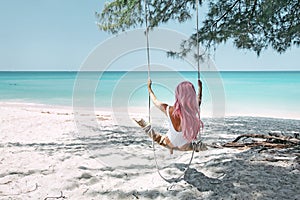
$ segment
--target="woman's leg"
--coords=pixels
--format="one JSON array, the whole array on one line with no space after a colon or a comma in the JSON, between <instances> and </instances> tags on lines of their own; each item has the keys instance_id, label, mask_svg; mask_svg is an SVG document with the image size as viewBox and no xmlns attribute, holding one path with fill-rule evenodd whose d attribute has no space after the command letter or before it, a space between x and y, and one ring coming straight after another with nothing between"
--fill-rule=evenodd
<instances>
[{"instance_id":1,"label":"woman's leg","mask_svg":"<svg viewBox=\"0 0 300 200\"><path fill-rule=\"evenodd\" d=\"M155 132L151 126L151 125L146 123L144 119L138 120L134 119L141 128L146 132L148 136L160 145L162 146L170 149L170 153L172 154L174 149L182 151L193 151L195 147L195 151L197 152L207 150L207 148L205 144L201 142L195 143L188 143L180 147L175 147L170 141L168 137Z\"/></svg>"},{"instance_id":2,"label":"woman's leg","mask_svg":"<svg viewBox=\"0 0 300 200\"><path fill-rule=\"evenodd\" d=\"M145 132L148 136L160 145L164 147L166 147L170 149L174 149L175 148L170 141L167 136L163 135L162 135L159 133L155 132L151 126L151 124L147 124L144 119L138 120L134 119L137 123Z\"/></svg>"}]
</instances>

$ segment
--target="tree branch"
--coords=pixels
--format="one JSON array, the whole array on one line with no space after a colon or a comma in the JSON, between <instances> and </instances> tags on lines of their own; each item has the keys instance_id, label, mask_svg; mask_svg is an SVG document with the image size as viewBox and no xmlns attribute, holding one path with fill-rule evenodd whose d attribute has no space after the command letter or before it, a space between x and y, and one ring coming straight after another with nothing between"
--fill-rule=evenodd
<instances>
[{"instance_id":1,"label":"tree branch","mask_svg":"<svg viewBox=\"0 0 300 200\"><path fill-rule=\"evenodd\" d=\"M247 138L255 138L268 139L272 139L276 141L276 140L279 141L286 143L290 143L295 144L295 145L300 144L300 140L299 140L295 138L286 137L280 136L273 136L257 134L245 134L238 136L233 142L235 143L236 142L242 138L244 137Z\"/></svg>"},{"instance_id":2,"label":"tree branch","mask_svg":"<svg viewBox=\"0 0 300 200\"><path fill-rule=\"evenodd\" d=\"M213 27L221 20L233 9L240 0L236 0L234 4L219 18L216 20L212 26Z\"/></svg>"}]
</instances>

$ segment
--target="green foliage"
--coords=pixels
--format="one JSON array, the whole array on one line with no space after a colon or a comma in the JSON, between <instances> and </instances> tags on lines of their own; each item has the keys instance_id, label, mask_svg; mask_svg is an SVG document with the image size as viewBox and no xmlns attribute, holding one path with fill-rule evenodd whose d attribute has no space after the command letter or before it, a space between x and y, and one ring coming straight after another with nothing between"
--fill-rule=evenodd
<instances>
[{"instance_id":1,"label":"green foliage","mask_svg":"<svg viewBox=\"0 0 300 200\"><path fill-rule=\"evenodd\" d=\"M144 21L144 11L140 0L116 0L110 3L106 3L104 8L102 12L100 13L96 13L96 17L100 20L99 21L98 25L101 30L107 31L112 33L116 33L121 30L124 31L130 28L131 27L135 27L138 25L142 25Z\"/></svg>"},{"instance_id":2,"label":"green foliage","mask_svg":"<svg viewBox=\"0 0 300 200\"><path fill-rule=\"evenodd\" d=\"M259 55L262 50L271 47L280 53L284 52L293 45L300 46L300 4L299 0L212 0L208 1L199 1L200 5L207 3L209 10L199 30L199 42L203 45L209 48L229 40L233 41L235 46L240 49L249 49L254 51ZM133 28L143 26L145 22L145 10L147 12L149 23L149 27L155 27L172 20L181 23L186 21L192 18L195 11L195 4L196 0L147 0L147 10L145 7L145 2L141 0L115 0L106 4L102 13L96 13L99 23L99 29L113 33ZM197 45L196 36L194 32L189 39L183 42L181 46L182 50L179 54L183 57L193 46Z\"/></svg>"},{"instance_id":3,"label":"green foliage","mask_svg":"<svg viewBox=\"0 0 300 200\"><path fill-rule=\"evenodd\" d=\"M259 55L262 50L270 46L278 52L281 53L286 51L290 46L295 45L299 46L300 42L300 5L298 0L222 0L209 3L209 12L200 31L200 40L206 42L206 44L214 43L216 44L225 42L229 39L233 39L234 43L237 48L250 49L255 51Z\"/></svg>"}]
</instances>

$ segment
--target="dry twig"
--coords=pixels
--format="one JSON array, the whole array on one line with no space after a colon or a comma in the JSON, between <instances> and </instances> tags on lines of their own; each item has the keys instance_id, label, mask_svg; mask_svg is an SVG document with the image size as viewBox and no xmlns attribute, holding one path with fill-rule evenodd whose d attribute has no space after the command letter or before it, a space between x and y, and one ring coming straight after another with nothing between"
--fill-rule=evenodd
<instances>
[{"instance_id":1,"label":"dry twig","mask_svg":"<svg viewBox=\"0 0 300 200\"><path fill-rule=\"evenodd\" d=\"M62 190L60 196L56 197L47 197L43 200L54 199L66 199L67 197L63 195L63 194Z\"/></svg>"}]
</instances>

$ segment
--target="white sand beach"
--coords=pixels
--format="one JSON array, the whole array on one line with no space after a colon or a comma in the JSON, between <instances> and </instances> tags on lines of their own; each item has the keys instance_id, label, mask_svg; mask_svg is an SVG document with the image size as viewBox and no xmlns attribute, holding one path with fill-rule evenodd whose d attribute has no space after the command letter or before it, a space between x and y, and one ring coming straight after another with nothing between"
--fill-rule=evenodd
<instances>
[{"instance_id":1,"label":"white sand beach","mask_svg":"<svg viewBox=\"0 0 300 200\"><path fill-rule=\"evenodd\" d=\"M227 148L215 148L209 147L207 151L196 152L190 168L178 183L168 183L161 178L156 170L151 143L150 139L132 122L126 126L118 124L114 119L113 114L108 111L97 111L94 116L99 126L87 127L86 135L78 134L78 127L75 122L72 108L30 104L1 102L0 108L0 199L18 199L22 200L31 199L85 199L89 200L98 199L211 199L300 199L300 149L263 149L259 148L242 150ZM204 142L210 144L214 143L221 144L233 140L237 135L245 133L265 133L276 132L286 134L299 133L300 121L279 119L247 117L232 117L223 119L204 119L205 130L202 136ZM180 176L187 165L192 152L176 152L171 156L167 151L157 147L159 165L162 169L161 173L168 178Z\"/></svg>"}]
</instances>

